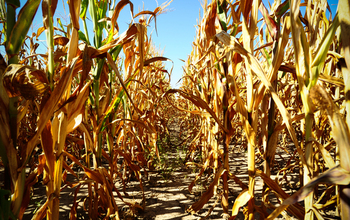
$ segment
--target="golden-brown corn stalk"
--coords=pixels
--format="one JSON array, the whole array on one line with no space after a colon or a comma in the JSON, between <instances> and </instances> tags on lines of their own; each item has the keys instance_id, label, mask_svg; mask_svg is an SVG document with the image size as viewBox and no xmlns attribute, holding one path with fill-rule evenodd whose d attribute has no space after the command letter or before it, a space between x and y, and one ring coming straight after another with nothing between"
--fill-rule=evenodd
<instances>
[{"instance_id":1,"label":"golden-brown corn stalk","mask_svg":"<svg viewBox=\"0 0 350 220\"><path fill-rule=\"evenodd\" d=\"M205 151L220 152L219 156L204 158L203 163L216 165L203 167L216 170L223 168L222 177L222 192L224 196L230 185L225 175L226 171L237 182L234 173L231 174L225 158L234 150L229 144L239 135L246 141L249 182L247 192L241 183L242 192L235 202L232 211L232 217L237 214L238 208L248 203L246 217L255 220L257 211L262 218L275 218L286 209L288 213L298 218L310 219L324 214L320 209L334 203L320 203L321 198L330 198L339 194L329 192L332 186L324 191L317 188L309 191L301 198L305 198L305 212L300 205L288 201L276 209L267 195L272 192L283 202L289 195L283 191L285 186L274 172L277 151L281 149L288 154L289 161L278 173L285 176L301 171L304 175L298 182L307 186L313 182L312 180L334 166L336 145L331 134L333 117L326 118L315 105L316 97L311 95L314 87L323 87L332 96L336 94L337 99L330 100L342 109L346 106L340 100L345 98L343 75L347 73L347 68L337 69L342 63L342 49L337 32L339 24L338 15L326 17L330 9L327 2L274 1L268 9L262 1L227 1L216 0L203 7L203 18L198 25L198 29L192 52L185 68L182 91L177 92L192 103L193 107L202 118L217 124L218 130L210 129L201 131L204 136L209 131L219 136L216 144L223 147L223 152L218 149L215 144L207 145ZM265 185L263 195L262 206L258 207L255 202L255 181L257 176L261 177ZM201 199L190 207L189 211L198 212L213 194L208 190ZM264 171L258 170L255 164L262 156L265 161ZM223 212L227 213L226 197L223 196L222 206ZM347 181L329 181L334 184L346 185ZM275 210L269 217L267 209ZM237 133L238 129L244 130L243 134ZM270 178L276 178L275 184ZM219 187L218 183L214 182L215 187ZM342 177L347 179L347 173ZM324 192L322 196L317 193ZM301 7L306 9L301 11Z\"/></svg>"}]
</instances>

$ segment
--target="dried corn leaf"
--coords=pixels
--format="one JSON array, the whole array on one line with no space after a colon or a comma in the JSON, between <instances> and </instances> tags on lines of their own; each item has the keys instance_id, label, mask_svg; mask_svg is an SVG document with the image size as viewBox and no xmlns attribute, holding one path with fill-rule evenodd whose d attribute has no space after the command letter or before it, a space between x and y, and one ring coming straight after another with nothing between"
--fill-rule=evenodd
<instances>
[{"instance_id":1,"label":"dried corn leaf","mask_svg":"<svg viewBox=\"0 0 350 220\"><path fill-rule=\"evenodd\" d=\"M318 142L315 142L321 153L326 165L328 168L332 168L336 166L336 165L330 153L326 150L324 146Z\"/></svg>"},{"instance_id":2,"label":"dried corn leaf","mask_svg":"<svg viewBox=\"0 0 350 220\"><path fill-rule=\"evenodd\" d=\"M49 175L52 176L54 175L55 171L55 162L56 158L54 154L54 145L52 132L51 127L51 123L52 122L48 121L45 127L42 132L41 138L41 142L44 153L46 158L46 162L48 166L49 170Z\"/></svg>"},{"instance_id":3,"label":"dried corn leaf","mask_svg":"<svg viewBox=\"0 0 350 220\"><path fill-rule=\"evenodd\" d=\"M266 75L263 70L261 66L257 60L253 55L243 48L241 44L234 38L229 35L225 32L221 32L216 35L224 44L232 50L236 52L241 54L245 58L246 62L250 63L253 72L257 75L264 85L265 87L269 89L274 100L279 110L281 115L290 135L293 142L297 148L300 157L302 161L306 164L306 162L298 143L297 137L293 128L291 125L291 120L289 112L286 109L283 103L276 92L271 83L266 77Z\"/></svg>"},{"instance_id":4,"label":"dried corn leaf","mask_svg":"<svg viewBox=\"0 0 350 220\"><path fill-rule=\"evenodd\" d=\"M312 180L298 191L284 201L282 205L290 205L303 200L311 193L316 185L322 183L327 184L331 184L346 185L350 184L350 172L346 170L339 165L337 166L332 168Z\"/></svg>"},{"instance_id":5,"label":"dried corn leaf","mask_svg":"<svg viewBox=\"0 0 350 220\"><path fill-rule=\"evenodd\" d=\"M73 204L71 210L69 214L70 216L70 220L76 220L77 218L77 209L79 201L77 201L77 195L80 189L81 185L82 184L78 184L77 188L75 189L74 194Z\"/></svg>"},{"instance_id":6,"label":"dried corn leaf","mask_svg":"<svg viewBox=\"0 0 350 220\"><path fill-rule=\"evenodd\" d=\"M48 120L51 118L59 102L67 88L68 83L69 81L70 83L73 72L73 70L77 61L76 57L71 63L69 68L63 74L59 82L49 98L43 107L40 115L41 115L38 121L36 134L30 139L27 145L25 157L28 158L33 150L38 139L46 125ZM25 163L21 166L25 168Z\"/></svg>"},{"instance_id":7,"label":"dried corn leaf","mask_svg":"<svg viewBox=\"0 0 350 220\"><path fill-rule=\"evenodd\" d=\"M6 90L9 97L13 97L22 96L27 99L35 99L38 95L42 95L47 92L49 88L48 85L48 81L46 77L46 74L42 71L29 66L25 66L18 64L12 64L6 68L5 73L3 80L4 86Z\"/></svg>"},{"instance_id":8,"label":"dried corn leaf","mask_svg":"<svg viewBox=\"0 0 350 220\"><path fill-rule=\"evenodd\" d=\"M245 189L240 193L236 199L234 204L232 208L232 216L235 217L238 213L240 208L246 204L252 197L249 193L248 189Z\"/></svg>"},{"instance_id":9,"label":"dried corn leaf","mask_svg":"<svg viewBox=\"0 0 350 220\"><path fill-rule=\"evenodd\" d=\"M94 170L92 170L88 168L83 166L84 171L89 178L93 180L97 183L103 184L103 176L98 172Z\"/></svg>"},{"instance_id":10,"label":"dried corn leaf","mask_svg":"<svg viewBox=\"0 0 350 220\"><path fill-rule=\"evenodd\" d=\"M208 111L208 112L215 120L218 124L221 129L227 133L229 132L223 125L216 115L216 114L208 105L204 100L197 96L190 94L178 89L169 89L164 95L164 96L169 94L172 93L179 93L180 95L194 103L196 106L204 109Z\"/></svg>"},{"instance_id":11,"label":"dried corn leaf","mask_svg":"<svg viewBox=\"0 0 350 220\"><path fill-rule=\"evenodd\" d=\"M303 207L297 203L291 206L282 204L281 206L274 210L268 218L269 219L275 219L280 213L286 209L290 212L295 216L299 218L299 219L303 219L305 214ZM263 179L265 184L269 186L269 188L270 188L280 195L282 199L287 199L289 196L279 185L268 176L266 174L259 170L256 170L256 175L261 177Z\"/></svg>"},{"instance_id":12,"label":"dried corn leaf","mask_svg":"<svg viewBox=\"0 0 350 220\"><path fill-rule=\"evenodd\" d=\"M191 207L187 209L187 212L194 213L195 213L201 209L211 198L214 194L214 189L219 183L219 178L224 174L222 173L226 172L222 166L221 166L216 174L216 175L213 181L205 193L201 196L200 200L191 205Z\"/></svg>"},{"instance_id":13,"label":"dried corn leaf","mask_svg":"<svg viewBox=\"0 0 350 220\"><path fill-rule=\"evenodd\" d=\"M89 81L89 82L85 84L83 88L79 91L79 93L73 101L67 104L67 111L68 111L67 115L68 125L67 129L67 133L69 133L75 130L79 126L82 121L84 112L85 103L88 97L89 93L89 88L92 82L93 81Z\"/></svg>"},{"instance_id":14,"label":"dried corn leaf","mask_svg":"<svg viewBox=\"0 0 350 220\"><path fill-rule=\"evenodd\" d=\"M271 37L275 40L277 36L277 25L275 21L269 14L263 2L261 2L259 8L259 9L263 16L263 18L265 22Z\"/></svg>"},{"instance_id":15,"label":"dried corn leaf","mask_svg":"<svg viewBox=\"0 0 350 220\"><path fill-rule=\"evenodd\" d=\"M59 45L63 46L67 45L68 41L69 43L69 38L61 36L57 36L59 35L55 36L54 37L54 45Z\"/></svg>"},{"instance_id":16,"label":"dried corn leaf","mask_svg":"<svg viewBox=\"0 0 350 220\"><path fill-rule=\"evenodd\" d=\"M314 86L310 93L310 96L315 103L324 111L327 113L332 130L332 135L334 139L339 147L340 157L340 163L343 168L350 171L350 134L347 126L344 120L337 107L333 102L326 91L320 86Z\"/></svg>"},{"instance_id":17,"label":"dried corn leaf","mask_svg":"<svg viewBox=\"0 0 350 220\"><path fill-rule=\"evenodd\" d=\"M206 14L207 18L205 20L205 27L204 25L206 37L207 39L211 39L216 33L216 29L215 24L217 13L217 3L216 5L214 0L210 6L209 7L210 9L209 13Z\"/></svg>"},{"instance_id":18,"label":"dried corn leaf","mask_svg":"<svg viewBox=\"0 0 350 220\"><path fill-rule=\"evenodd\" d=\"M47 208L48 204L51 199L48 198L44 204L38 209L34 215L33 214L32 220L40 220L44 219L45 215L46 217L47 212Z\"/></svg>"}]
</instances>

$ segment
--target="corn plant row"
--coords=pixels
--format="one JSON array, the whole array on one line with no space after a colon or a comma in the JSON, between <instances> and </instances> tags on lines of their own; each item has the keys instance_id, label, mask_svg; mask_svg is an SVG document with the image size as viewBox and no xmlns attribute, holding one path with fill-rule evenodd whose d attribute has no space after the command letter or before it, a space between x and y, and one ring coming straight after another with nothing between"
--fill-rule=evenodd
<instances>
[{"instance_id":1,"label":"corn plant row","mask_svg":"<svg viewBox=\"0 0 350 220\"><path fill-rule=\"evenodd\" d=\"M167 94L178 93L188 105L185 111L200 118L199 127L197 136L189 146L189 159L197 151L201 151L202 163L200 172L189 187L190 192L199 178L208 170L212 171L212 181L203 196L186 211L193 213L198 212L211 198L216 197L220 200L223 212L233 220L242 206L247 219L255 219L260 215L261 219L274 219L281 214L286 218L291 216L301 219L325 219L325 209L333 209L335 215L348 220L350 211L349 194L350 173L349 164L350 148L349 117L350 113L349 104L349 15L350 10L348 1L339 1L337 14L332 14L328 1L275 1L268 5L258 0L241 1L229 0L214 0L203 4L203 15L197 27L197 32L192 51L185 65L181 89L170 89ZM232 141L246 149L247 171L250 180L246 183L242 182L229 164L229 157L238 145L231 145ZM294 193L287 193L281 179L292 174L299 175L298 184L300 189ZM288 162L279 170L276 179L271 176L277 155L277 149L284 151L289 157ZM234 200L232 211L229 211L229 192L234 181L242 189ZM261 205L257 205L255 187L258 176L264 183ZM280 204L275 206L269 198L268 194L274 194ZM264 162L263 169L257 167L256 162L262 158Z\"/></svg>"},{"instance_id":2,"label":"corn plant row","mask_svg":"<svg viewBox=\"0 0 350 220\"><path fill-rule=\"evenodd\" d=\"M91 219L105 218L120 219L116 200L120 199L133 210L144 209L144 204L126 202L117 187L122 186L124 192L132 174L136 177L143 193L143 174L147 175L146 168L150 167L154 158L148 158L152 154L159 156L157 146L158 133L166 132L166 123L169 117L164 110L166 103L162 97L170 84L170 74L165 68L164 62L169 60L161 55L154 46L147 30L151 22L155 22L157 16L166 11L167 2L152 11L142 11L135 14L130 0L114 1L97 0L75 1L68 1L70 20L69 24L63 25L60 19L53 21L58 2L53 0L28 0L16 15L16 9L21 6L19 1L6 1L6 9L1 10L2 39L6 50L6 57L1 56L0 63L1 82L0 87L0 142L1 164L5 170L5 181L1 195L8 207L0 210L3 218L21 219L30 201L33 185L42 177L42 182L46 187L46 200L34 215L32 219L59 219L60 190L69 186L74 192L74 199L71 205L70 219L76 219L78 204L77 195L82 187L88 188L88 193L83 197L84 207ZM120 11L129 8L132 21L125 32L119 31L118 20ZM42 10L43 18L43 26L29 36L28 32L37 10ZM38 37L45 32L47 51L44 55L38 52ZM93 24L93 38L88 31L86 23L88 12ZM68 174L75 177L73 182L67 179ZM1 0L1 9L5 6L5 2ZM84 26L81 31L80 23ZM83 170L82 176L79 170Z\"/></svg>"}]
</instances>

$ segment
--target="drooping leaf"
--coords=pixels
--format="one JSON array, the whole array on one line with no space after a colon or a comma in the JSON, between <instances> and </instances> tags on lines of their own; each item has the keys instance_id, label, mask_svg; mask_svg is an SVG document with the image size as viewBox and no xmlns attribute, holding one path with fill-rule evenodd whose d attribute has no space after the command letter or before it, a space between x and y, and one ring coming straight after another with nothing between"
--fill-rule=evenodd
<instances>
[{"instance_id":1,"label":"drooping leaf","mask_svg":"<svg viewBox=\"0 0 350 220\"><path fill-rule=\"evenodd\" d=\"M67 45L68 41L69 43L69 38L61 36L54 36L54 45L59 45L63 46Z\"/></svg>"},{"instance_id":2,"label":"drooping leaf","mask_svg":"<svg viewBox=\"0 0 350 220\"><path fill-rule=\"evenodd\" d=\"M46 102L40 114L41 116L38 121L37 124L37 130L35 134L29 141L27 145L26 152L25 157L26 155L26 160L28 159L32 152L40 135L41 135L42 131L46 125L47 121L51 118L59 102L67 88L68 83L71 79L75 65L76 64L78 59L76 58L70 63L69 67L66 72L63 73L61 78L59 82L49 98ZM27 163L23 163L23 168L26 164Z\"/></svg>"},{"instance_id":3,"label":"drooping leaf","mask_svg":"<svg viewBox=\"0 0 350 220\"><path fill-rule=\"evenodd\" d=\"M42 71L29 66L25 66L18 64L12 64L6 68L4 79L4 85L6 89L8 96L11 97L23 96L27 99L33 99L36 97L45 93L49 90L48 81L46 77L46 73Z\"/></svg>"},{"instance_id":4,"label":"drooping leaf","mask_svg":"<svg viewBox=\"0 0 350 220\"><path fill-rule=\"evenodd\" d=\"M119 33L119 27L117 21L118 18L121 10L128 4L130 5L130 12L132 17L134 17L133 14L133 3L129 0L120 0L114 10L111 20L111 30L109 34L110 36L108 37L113 37L114 33L114 28L115 26L117 30Z\"/></svg>"},{"instance_id":5,"label":"drooping leaf","mask_svg":"<svg viewBox=\"0 0 350 220\"><path fill-rule=\"evenodd\" d=\"M307 195L313 191L314 187L318 184L322 183L329 184L346 185L350 184L350 172L346 170L339 165L337 166L332 168L328 170L316 178L312 180L304 186L298 191L288 198L281 204L284 205L290 205L300 201L304 200Z\"/></svg>"}]
</instances>

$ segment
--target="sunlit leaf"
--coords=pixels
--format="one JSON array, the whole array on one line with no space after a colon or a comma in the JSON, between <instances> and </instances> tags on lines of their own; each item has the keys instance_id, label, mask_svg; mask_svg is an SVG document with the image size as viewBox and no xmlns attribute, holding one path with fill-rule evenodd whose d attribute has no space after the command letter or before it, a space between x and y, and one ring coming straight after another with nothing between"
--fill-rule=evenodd
<instances>
[{"instance_id":1,"label":"sunlit leaf","mask_svg":"<svg viewBox=\"0 0 350 220\"><path fill-rule=\"evenodd\" d=\"M327 52L329 48L329 47L333 41L334 36L337 29L339 25L339 20L338 15L336 15L332 24L327 31L318 48L317 49L316 54L311 65L312 72L310 88L311 87L315 85L320 74L323 68L324 63L327 56Z\"/></svg>"},{"instance_id":2,"label":"sunlit leaf","mask_svg":"<svg viewBox=\"0 0 350 220\"><path fill-rule=\"evenodd\" d=\"M243 190L241 193L240 193L236 199L236 200L232 208L232 216L236 216L238 213L240 208L246 204L251 198L251 196L248 191L248 189Z\"/></svg>"},{"instance_id":3,"label":"sunlit leaf","mask_svg":"<svg viewBox=\"0 0 350 220\"><path fill-rule=\"evenodd\" d=\"M30 0L28 1L27 1L25 5L24 5L19 13L17 21L14 27L13 28L10 36L8 36L8 40L6 46L7 55L12 56L18 53L22 46L26 37L35 15L41 1L42 0Z\"/></svg>"},{"instance_id":4,"label":"sunlit leaf","mask_svg":"<svg viewBox=\"0 0 350 220\"><path fill-rule=\"evenodd\" d=\"M59 102L67 87L68 81L72 80L71 79L74 68L77 61L77 59L74 59L71 63L69 68L67 70L62 76L56 88L52 93L50 97L43 107L41 112L41 116L37 124L37 130L35 135L29 140L28 145L26 149L26 158L28 158L31 154L39 137L47 122L52 116ZM25 162L24 164L21 166L25 166Z\"/></svg>"}]
</instances>

